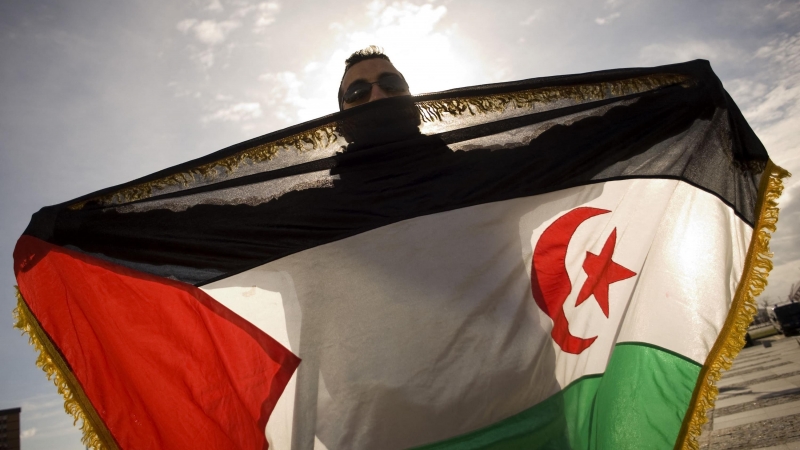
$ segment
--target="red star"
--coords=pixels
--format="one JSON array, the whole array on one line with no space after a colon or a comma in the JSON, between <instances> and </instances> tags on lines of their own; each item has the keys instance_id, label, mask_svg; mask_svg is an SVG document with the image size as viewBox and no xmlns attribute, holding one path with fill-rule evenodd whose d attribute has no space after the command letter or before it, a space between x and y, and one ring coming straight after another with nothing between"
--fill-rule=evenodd
<instances>
[{"instance_id":1,"label":"red star","mask_svg":"<svg viewBox=\"0 0 800 450\"><path fill-rule=\"evenodd\" d=\"M609 304L608 293L610 284L635 276L636 273L612 261L612 256L616 243L616 229L614 229L606 241L600 254L596 255L587 251L583 266L584 271L587 273L588 277L583 285L577 298L576 305L577 306L584 302L590 295L594 295L595 299L606 317L609 317Z\"/></svg>"}]
</instances>

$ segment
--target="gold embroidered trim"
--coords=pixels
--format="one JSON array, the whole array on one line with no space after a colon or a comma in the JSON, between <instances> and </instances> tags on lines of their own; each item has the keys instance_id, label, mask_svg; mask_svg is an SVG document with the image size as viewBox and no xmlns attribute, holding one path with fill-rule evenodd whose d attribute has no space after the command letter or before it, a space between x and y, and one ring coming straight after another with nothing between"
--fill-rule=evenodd
<instances>
[{"instance_id":1,"label":"gold embroidered trim","mask_svg":"<svg viewBox=\"0 0 800 450\"><path fill-rule=\"evenodd\" d=\"M421 118L424 122L441 121L444 114L461 115L468 113L472 115L494 112L502 112L509 108L530 108L535 104L546 104L565 99L571 99L577 102L594 101L614 97L640 93L666 86L678 84L687 84L690 80L688 76L673 74L659 74L623 80L571 86L559 86L533 89L504 94L499 94L487 96L465 97L443 100L426 101L417 103Z\"/></svg>"},{"instance_id":2,"label":"gold embroidered trim","mask_svg":"<svg viewBox=\"0 0 800 450\"><path fill-rule=\"evenodd\" d=\"M59 392L65 399L64 410L74 418L74 424L81 420L82 442L87 448L98 450L118 450L116 442L89 401L79 383L62 357L27 306L18 288L16 286L17 305L13 312L15 321L14 327L20 329L23 334L28 334L29 342L38 353L36 365L44 371L48 379L53 381Z\"/></svg>"},{"instance_id":3,"label":"gold embroidered trim","mask_svg":"<svg viewBox=\"0 0 800 450\"><path fill-rule=\"evenodd\" d=\"M726 321L702 369L676 443L675 448L697 450L702 427L708 420L706 416L707 411L713 408L718 394L716 383L721 378L721 371L730 369L735 358L743 347L748 328L757 310L756 298L766 287L768 274L772 267L769 245L771 234L775 232L779 209L776 203L784 188L782 179L791 175L785 170L777 166L770 160L767 164L759 187L758 218L754 228L746 259L742 277L738 286Z\"/></svg>"},{"instance_id":4,"label":"gold embroidered trim","mask_svg":"<svg viewBox=\"0 0 800 450\"><path fill-rule=\"evenodd\" d=\"M336 126L331 124L322 126L275 141L259 145L242 151L220 160L193 168L185 172L175 174L159 179L126 188L110 194L70 205L69 209L80 210L90 201L98 202L103 205L120 204L145 199L151 197L154 191L177 185L187 186L198 179L208 181L214 180L218 175L220 169L229 174L233 172L242 164L247 161L256 164L274 158L282 148L289 148L293 147L300 152L326 147L338 138Z\"/></svg>"}]
</instances>

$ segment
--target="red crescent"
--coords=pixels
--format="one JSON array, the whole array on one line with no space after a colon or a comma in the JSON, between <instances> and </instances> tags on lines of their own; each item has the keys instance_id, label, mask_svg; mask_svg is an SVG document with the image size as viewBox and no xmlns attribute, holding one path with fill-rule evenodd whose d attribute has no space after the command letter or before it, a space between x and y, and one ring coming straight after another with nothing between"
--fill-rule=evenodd
<instances>
[{"instance_id":1,"label":"red crescent","mask_svg":"<svg viewBox=\"0 0 800 450\"><path fill-rule=\"evenodd\" d=\"M564 352L578 354L590 346L596 340L596 336L586 339L574 336L569 332L569 324L566 318L563 307L566 300L572 290L572 285L567 272L565 261L568 246L572 237L579 226L589 218L610 212L606 210L588 207L578 207L560 217L547 227L540 237L533 252L531 276L532 293L537 305L553 320L554 326L551 335L554 340Z\"/></svg>"}]
</instances>

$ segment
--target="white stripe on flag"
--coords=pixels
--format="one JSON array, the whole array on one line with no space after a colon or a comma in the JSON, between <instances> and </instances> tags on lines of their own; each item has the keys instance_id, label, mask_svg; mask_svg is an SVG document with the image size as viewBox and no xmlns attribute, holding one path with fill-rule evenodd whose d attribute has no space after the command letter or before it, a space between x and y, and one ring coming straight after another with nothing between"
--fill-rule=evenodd
<instances>
[{"instance_id":1,"label":"white stripe on flag","mask_svg":"<svg viewBox=\"0 0 800 450\"><path fill-rule=\"evenodd\" d=\"M751 230L718 198L676 180L636 179L583 186L544 195L498 202L407 220L295 254L203 287L206 292L280 341L304 360L266 428L274 448L288 448L290 436L309 444L293 448L310 448L315 441L330 448L403 448L449 438L496 422L538 403L581 376L603 372L615 342L638 341L666 348L702 363L722 325L741 270ZM532 252L542 232L559 217L580 205L612 211L586 220L572 235L566 259L572 292L563 305L572 335L599 338L581 355L563 353L550 337L552 322L533 301L530 278ZM609 286L609 318L605 317L593 297L576 307L577 294L587 277L582 265L588 251L598 255L615 228L617 237L612 260L638 274ZM303 415L303 430L292 430L293 411Z\"/></svg>"},{"instance_id":2,"label":"white stripe on flag","mask_svg":"<svg viewBox=\"0 0 800 450\"><path fill-rule=\"evenodd\" d=\"M299 335L290 337L287 321L300 312L291 278L287 273L264 270L260 267L214 283L214 288L201 288L225 306L257 326L296 355L299 347ZM290 380L271 415L266 428L266 434L271 449L290 449L292 440L292 427L297 373Z\"/></svg>"}]
</instances>

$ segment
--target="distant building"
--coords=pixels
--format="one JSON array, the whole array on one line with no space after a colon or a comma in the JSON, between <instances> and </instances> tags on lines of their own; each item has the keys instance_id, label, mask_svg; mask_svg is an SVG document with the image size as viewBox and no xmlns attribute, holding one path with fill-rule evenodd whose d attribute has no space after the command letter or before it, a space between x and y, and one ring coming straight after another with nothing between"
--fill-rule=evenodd
<instances>
[{"instance_id":1,"label":"distant building","mask_svg":"<svg viewBox=\"0 0 800 450\"><path fill-rule=\"evenodd\" d=\"M11 409L0 410L0 450L20 450L20 416L21 408L13 408Z\"/></svg>"},{"instance_id":2,"label":"distant building","mask_svg":"<svg viewBox=\"0 0 800 450\"><path fill-rule=\"evenodd\" d=\"M752 323L752 325L757 325L769 322L768 312L766 307L758 307Z\"/></svg>"},{"instance_id":3,"label":"distant building","mask_svg":"<svg viewBox=\"0 0 800 450\"><path fill-rule=\"evenodd\" d=\"M800 302L800 283L798 283L795 288L795 285L793 285L789 295L789 301L792 302Z\"/></svg>"}]
</instances>

